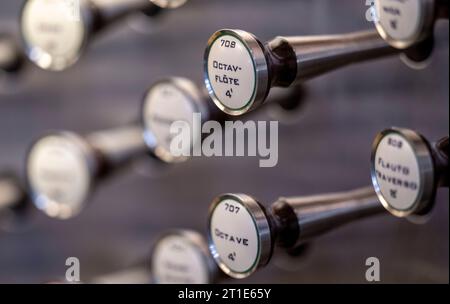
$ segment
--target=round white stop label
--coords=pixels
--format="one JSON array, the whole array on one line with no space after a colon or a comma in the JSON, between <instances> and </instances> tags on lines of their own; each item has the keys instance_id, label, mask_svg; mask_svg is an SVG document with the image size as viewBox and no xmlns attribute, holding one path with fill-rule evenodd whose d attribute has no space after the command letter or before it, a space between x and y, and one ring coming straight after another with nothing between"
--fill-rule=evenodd
<instances>
[{"instance_id":1,"label":"round white stop label","mask_svg":"<svg viewBox=\"0 0 450 304\"><path fill-rule=\"evenodd\" d=\"M156 282L160 284L205 284L210 283L209 267L207 258L201 248L180 234L181 235L169 235L160 240L154 250L152 258L152 266L153 276Z\"/></svg>"},{"instance_id":2,"label":"round white stop label","mask_svg":"<svg viewBox=\"0 0 450 304\"><path fill-rule=\"evenodd\" d=\"M245 43L235 36L228 34L224 34L217 37L211 44L206 58L207 72L207 84L209 91L213 98L225 108L231 110L239 110L247 107L253 103L256 94L257 84L255 63L251 52Z\"/></svg>"},{"instance_id":3,"label":"round white stop label","mask_svg":"<svg viewBox=\"0 0 450 304\"><path fill-rule=\"evenodd\" d=\"M50 216L61 218L67 218L75 215L82 209L90 191L92 181L89 161L79 145L67 137L58 135L51 135L43 138L36 143L32 148L28 156L27 167L27 175L33 196L34 202L36 206Z\"/></svg>"},{"instance_id":4,"label":"round white stop label","mask_svg":"<svg viewBox=\"0 0 450 304\"><path fill-rule=\"evenodd\" d=\"M197 113L201 114L192 96L190 96L180 88L173 84L169 81L165 82L163 81L152 87L145 99L143 109L143 118L145 130L145 138L148 145L154 149L154 154L166 162L170 162L184 159L183 156L191 155L191 148L202 140L195 132L191 137L191 131L193 128L194 114ZM190 144L183 147L175 152L171 150L172 141L176 136L180 136L180 141L190 143ZM175 122L184 122L189 132L172 133L171 128Z\"/></svg>"},{"instance_id":5,"label":"round white stop label","mask_svg":"<svg viewBox=\"0 0 450 304\"><path fill-rule=\"evenodd\" d=\"M254 218L250 211L237 199L231 197L227 197L216 205L210 216L210 238L213 244L215 253L215 257L219 262L219 266L224 270L233 274L245 274L253 272L259 266L258 264L261 257L261 246L260 235Z\"/></svg>"},{"instance_id":6,"label":"round white stop label","mask_svg":"<svg viewBox=\"0 0 450 304\"><path fill-rule=\"evenodd\" d=\"M76 62L86 41L87 32L86 25L81 15L81 9L79 5L75 5L78 1L53 0L28 0L23 9L21 19L21 29L24 40L27 46L28 57L39 66L44 69L61 70Z\"/></svg>"},{"instance_id":7,"label":"round white stop label","mask_svg":"<svg viewBox=\"0 0 450 304\"><path fill-rule=\"evenodd\" d=\"M424 14L423 9L422 0L377 0L375 1L378 23L381 28L382 34L389 40L404 42L409 45L417 41L412 41L413 39L417 39L421 32L424 20L423 19Z\"/></svg>"},{"instance_id":8,"label":"round white stop label","mask_svg":"<svg viewBox=\"0 0 450 304\"><path fill-rule=\"evenodd\" d=\"M373 161L375 185L381 195L387 204L392 208L399 211L407 211L415 207L420 199L418 196L422 189L419 164L414 149L408 141L402 135L395 133L387 135L381 139L377 146Z\"/></svg>"}]
</instances>

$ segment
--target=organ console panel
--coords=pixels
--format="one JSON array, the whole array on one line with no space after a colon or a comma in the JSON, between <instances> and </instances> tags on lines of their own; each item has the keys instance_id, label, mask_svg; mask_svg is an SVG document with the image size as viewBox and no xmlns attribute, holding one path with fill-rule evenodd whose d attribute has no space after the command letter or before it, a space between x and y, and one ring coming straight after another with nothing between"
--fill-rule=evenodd
<instances>
[{"instance_id":1,"label":"organ console panel","mask_svg":"<svg viewBox=\"0 0 450 304\"><path fill-rule=\"evenodd\" d=\"M188 289L210 291L190 284L235 284L211 289L243 291L241 283L448 283L448 189L449 185L448 90L448 0L247 1L127 0L25 0L0 2L0 283L153 284L156 291L165 290L165 298L188 296ZM106 32L113 38L93 56L82 60ZM262 160L265 152L278 161L269 168L251 161L257 151ZM378 278L370 271L376 261L382 272ZM278 298L278 286L268 286L274 290L268 301ZM225 153L201 153L205 147ZM147 299L157 297L150 288ZM163 290L162 284L176 284Z\"/></svg>"}]
</instances>

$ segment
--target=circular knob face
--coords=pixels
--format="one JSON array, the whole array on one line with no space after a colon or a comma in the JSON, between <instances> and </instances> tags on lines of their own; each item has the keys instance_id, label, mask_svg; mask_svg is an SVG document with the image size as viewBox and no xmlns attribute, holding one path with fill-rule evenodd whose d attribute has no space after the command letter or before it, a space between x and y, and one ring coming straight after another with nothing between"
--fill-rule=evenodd
<instances>
[{"instance_id":1,"label":"circular knob face","mask_svg":"<svg viewBox=\"0 0 450 304\"><path fill-rule=\"evenodd\" d=\"M393 214L400 217L405 217L419 212L432 203L434 187L433 160L427 144L421 136L410 130L398 129L392 129L381 132L377 137L373 146L371 170L372 182L379 198L385 208Z\"/></svg>"},{"instance_id":2,"label":"circular knob face","mask_svg":"<svg viewBox=\"0 0 450 304\"><path fill-rule=\"evenodd\" d=\"M160 7L165 8L177 8L183 5L188 1L186 0L150 0L151 2Z\"/></svg>"},{"instance_id":3,"label":"circular knob face","mask_svg":"<svg viewBox=\"0 0 450 304\"><path fill-rule=\"evenodd\" d=\"M266 264L270 256L272 250L270 228L267 218L261 206L251 197L244 195L225 194L219 197L214 201L210 210L208 230L211 253L219 266L226 274L234 278L244 278L249 276L259 267Z\"/></svg>"},{"instance_id":4,"label":"circular knob face","mask_svg":"<svg viewBox=\"0 0 450 304\"><path fill-rule=\"evenodd\" d=\"M205 83L210 95L217 107L226 113L232 115L241 115L253 109L263 103L269 88L267 62L262 48L256 38L252 35L246 32L237 30L222 30L215 33L210 39L205 54Z\"/></svg>"},{"instance_id":5,"label":"circular knob face","mask_svg":"<svg viewBox=\"0 0 450 304\"><path fill-rule=\"evenodd\" d=\"M152 260L152 274L155 282L161 284L205 284L212 283L213 278L211 259L209 254L208 247L202 236L197 233L188 231L177 231L169 233L161 238L157 243L153 251Z\"/></svg>"},{"instance_id":6,"label":"circular knob face","mask_svg":"<svg viewBox=\"0 0 450 304\"><path fill-rule=\"evenodd\" d=\"M46 136L37 141L32 147L28 155L27 164L27 176L28 182L35 206L49 216L62 219L66 219L76 215L82 210L85 204L93 183L92 179L93 173L92 167L93 163L93 156L88 152L88 148L84 146L83 141L74 134L65 133Z\"/></svg>"},{"instance_id":7,"label":"circular knob face","mask_svg":"<svg viewBox=\"0 0 450 304\"><path fill-rule=\"evenodd\" d=\"M422 40L431 30L433 19L434 1L426 0L404 0L400 1L386 0L375 0L375 7L377 15L376 26L380 34L388 43L397 48L401 49L405 49Z\"/></svg>"},{"instance_id":8,"label":"circular knob face","mask_svg":"<svg viewBox=\"0 0 450 304\"><path fill-rule=\"evenodd\" d=\"M159 159L169 163L185 161L191 153L192 146L201 142L201 138L198 132L192 132L194 125L194 114L206 115L203 108L201 94L195 85L189 80L177 78L173 78L158 82L150 88L144 99L142 112L144 129L144 137L146 142L149 147ZM182 146L181 151L172 151L171 146L175 136L182 142L191 144L190 145ZM183 122L188 129L187 132L183 132L173 125L176 122ZM176 132L171 133L172 125Z\"/></svg>"},{"instance_id":9,"label":"circular knob face","mask_svg":"<svg viewBox=\"0 0 450 304\"><path fill-rule=\"evenodd\" d=\"M27 55L31 61L41 68L56 71L63 70L75 63L80 56L87 42L87 38L89 31L87 23L88 11L86 8L86 3L82 0L27 0L23 8L21 18L21 30L26 49Z\"/></svg>"}]
</instances>

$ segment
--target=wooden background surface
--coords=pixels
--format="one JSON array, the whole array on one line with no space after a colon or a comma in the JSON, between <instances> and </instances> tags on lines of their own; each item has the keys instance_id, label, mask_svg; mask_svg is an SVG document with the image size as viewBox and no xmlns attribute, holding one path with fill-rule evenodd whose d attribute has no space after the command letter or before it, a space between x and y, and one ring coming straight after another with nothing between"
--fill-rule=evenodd
<instances>
[{"instance_id":1,"label":"wooden background surface","mask_svg":"<svg viewBox=\"0 0 450 304\"><path fill-rule=\"evenodd\" d=\"M449 125L448 48L448 22L438 25L436 33L440 43L427 70L417 71L409 69L397 57L346 68L309 82L307 104L298 123L280 127L279 165L275 168L260 169L255 158L234 158L196 159L168 170L162 170L150 161L142 163L102 185L95 194L88 209L77 218L67 221L50 220L37 212L22 230L14 233L0 233L0 282L41 282L65 275L65 258L72 256L80 258L82 280L119 269L148 254L155 238L167 229L178 227L205 231L207 209L213 197L224 192L242 192L251 194L268 204L279 196L307 194L344 190L369 184L369 160L371 143L376 133L387 127L398 126L416 129L433 140L448 134ZM26 149L33 139L48 129L66 129L85 133L91 131L120 125L136 118L143 93L151 83L165 76L187 76L200 83L202 75L202 56L207 39L216 30L222 28L240 28L254 33L263 40L279 35L329 34L372 28L363 15L367 9L364 0L329 1L325 0L267 1L193 0L188 5L169 14L151 35L139 33L122 23L98 39L75 67L63 73L44 72L32 67L25 76L22 89L15 95L0 95L0 168L12 167L21 172ZM381 260L381 279L387 283L449 282L449 227L448 190L439 190L436 209L431 222L422 226L415 226L406 221L389 217L375 218L344 227L317 240L308 256L297 260L276 257L275 262L245 282L287 283L365 283L365 259L373 255ZM17 18L22 0L2 0L0 4L0 30L17 30ZM254 119L268 119L267 113L261 112Z\"/></svg>"}]
</instances>

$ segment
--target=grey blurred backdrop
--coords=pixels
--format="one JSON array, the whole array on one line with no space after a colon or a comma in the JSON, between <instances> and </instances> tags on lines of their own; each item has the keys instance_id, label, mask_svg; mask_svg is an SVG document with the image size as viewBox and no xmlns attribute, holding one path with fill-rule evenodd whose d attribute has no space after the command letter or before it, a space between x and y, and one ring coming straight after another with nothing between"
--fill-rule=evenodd
<instances>
[{"instance_id":1,"label":"grey blurred backdrop","mask_svg":"<svg viewBox=\"0 0 450 304\"><path fill-rule=\"evenodd\" d=\"M369 184L369 161L371 144L376 133L387 127L398 126L416 129L433 141L449 133L449 76L448 23L442 22L435 31L441 46L435 51L429 68L419 71L410 70L397 57L346 68L309 82L307 104L298 123L280 127L279 164L273 169L260 169L256 158L197 158L184 164L163 170L149 161L140 163L110 180L96 192L88 209L75 219L63 221L49 219L37 212L21 230L13 233L0 233L0 282L38 283L63 276L65 272L65 259L72 255L81 260L81 275L84 280L125 267L138 258L146 257L156 237L167 229L178 227L205 231L207 209L212 199L222 192L235 192L252 194L267 204L282 195L312 194L350 189ZM67 129L83 133L124 124L136 118L143 93L151 83L165 76L187 76L201 84L203 51L209 36L219 28L240 28L254 33L263 40L278 35L297 35L338 33L371 28L365 18L366 0L323 0L269 1L191 0L186 6L170 13L152 34L141 34L123 23L107 32L91 46L86 54L76 66L63 73L51 73L32 68L25 74L23 88L14 95L0 95L0 169L13 168L22 173L26 149L32 140L49 129ZM381 280L386 283L449 282L449 227L448 190L439 190L436 207L431 222L421 226L387 216L363 221L335 231L317 240L306 257L295 259L287 258L281 254L267 267L244 282L281 283L365 283L366 257L376 256L381 260ZM18 15L22 0L1 0L0 5L0 31L18 31ZM268 116L261 111L254 119L268 120Z\"/></svg>"}]
</instances>

